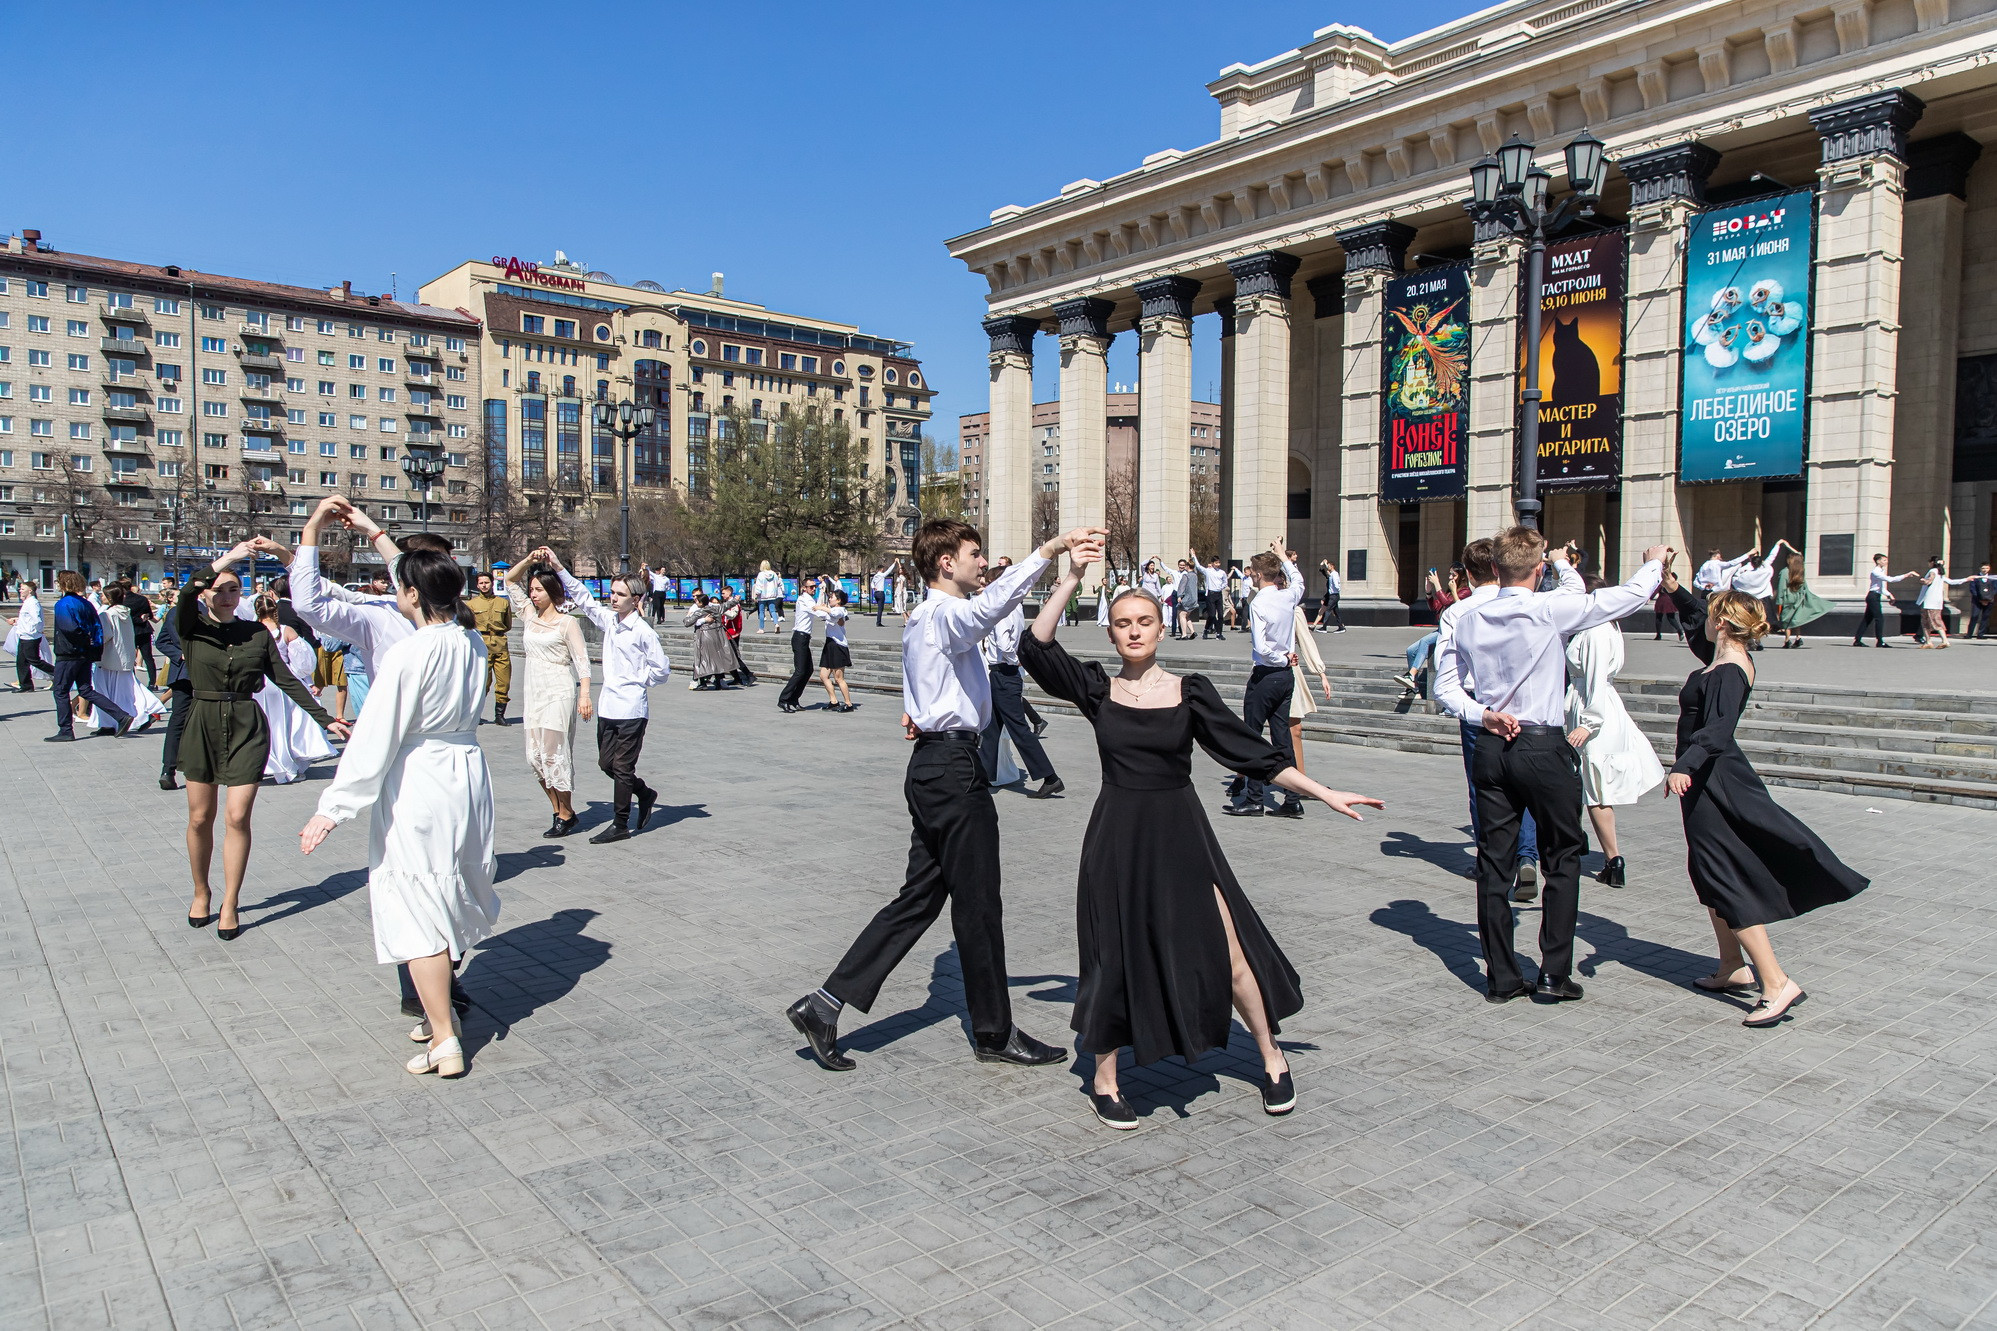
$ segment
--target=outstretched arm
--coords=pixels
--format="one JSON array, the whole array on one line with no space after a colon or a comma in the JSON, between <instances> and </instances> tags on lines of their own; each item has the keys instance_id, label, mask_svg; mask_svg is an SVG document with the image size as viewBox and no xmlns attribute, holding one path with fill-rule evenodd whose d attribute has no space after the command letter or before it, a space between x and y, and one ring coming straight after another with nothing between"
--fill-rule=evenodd
<instances>
[{"instance_id":1,"label":"outstretched arm","mask_svg":"<svg viewBox=\"0 0 1997 1331\"><path fill-rule=\"evenodd\" d=\"M1069 565L1047 597L1031 626L1032 635L1041 643L1053 643L1069 600L1079 588L1083 570L1091 558L1082 553L1071 553Z\"/></svg>"}]
</instances>

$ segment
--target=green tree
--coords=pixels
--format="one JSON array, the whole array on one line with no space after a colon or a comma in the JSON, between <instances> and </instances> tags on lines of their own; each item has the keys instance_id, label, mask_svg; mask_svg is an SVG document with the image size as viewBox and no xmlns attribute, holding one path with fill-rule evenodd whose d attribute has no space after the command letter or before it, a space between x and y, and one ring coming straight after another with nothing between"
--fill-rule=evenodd
<instances>
[{"instance_id":1,"label":"green tree","mask_svg":"<svg viewBox=\"0 0 1997 1331\"><path fill-rule=\"evenodd\" d=\"M878 504L871 481L862 478L863 454L847 424L817 406L766 418L753 417L736 407L715 415L700 490L691 505L691 532L720 569L747 570L764 558L787 575L832 570L849 560L863 563L874 558L881 547Z\"/></svg>"},{"instance_id":2,"label":"green tree","mask_svg":"<svg viewBox=\"0 0 1997 1331\"><path fill-rule=\"evenodd\" d=\"M965 518L961 475L955 450L932 439L925 437L921 446L922 477L919 492L919 508L923 521Z\"/></svg>"}]
</instances>

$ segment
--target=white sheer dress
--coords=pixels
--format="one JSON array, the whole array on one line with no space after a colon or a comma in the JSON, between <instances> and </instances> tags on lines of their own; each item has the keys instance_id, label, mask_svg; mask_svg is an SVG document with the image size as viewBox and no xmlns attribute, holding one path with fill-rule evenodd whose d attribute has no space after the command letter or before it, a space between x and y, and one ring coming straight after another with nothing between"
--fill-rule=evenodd
<instances>
[{"instance_id":1,"label":"white sheer dress","mask_svg":"<svg viewBox=\"0 0 1997 1331\"><path fill-rule=\"evenodd\" d=\"M506 587L517 620L522 624L524 645L523 724L527 759L537 778L549 789L573 790L573 752L577 714L578 680L586 685L592 675L579 620L564 613L554 625L541 622L527 596L510 582Z\"/></svg>"},{"instance_id":2,"label":"white sheer dress","mask_svg":"<svg viewBox=\"0 0 1997 1331\"><path fill-rule=\"evenodd\" d=\"M267 678L255 697L265 714L269 731L269 751L263 775L283 785L295 780L313 763L336 756L324 730ZM310 645L289 629L279 626L279 652L290 670L309 690L316 657Z\"/></svg>"}]
</instances>

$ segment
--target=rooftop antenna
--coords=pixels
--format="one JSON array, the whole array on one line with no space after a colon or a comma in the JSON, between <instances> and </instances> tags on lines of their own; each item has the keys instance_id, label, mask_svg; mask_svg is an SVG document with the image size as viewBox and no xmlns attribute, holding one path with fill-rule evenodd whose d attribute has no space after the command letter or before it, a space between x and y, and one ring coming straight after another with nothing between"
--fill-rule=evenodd
<instances>
[{"instance_id":1,"label":"rooftop antenna","mask_svg":"<svg viewBox=\"0 0 1997 1331\"><path fill-rule=\"evenodd\" d=\"M399 301L397 273L393 271L391 273L391 299Z\"/></svg>"}]
</instances>

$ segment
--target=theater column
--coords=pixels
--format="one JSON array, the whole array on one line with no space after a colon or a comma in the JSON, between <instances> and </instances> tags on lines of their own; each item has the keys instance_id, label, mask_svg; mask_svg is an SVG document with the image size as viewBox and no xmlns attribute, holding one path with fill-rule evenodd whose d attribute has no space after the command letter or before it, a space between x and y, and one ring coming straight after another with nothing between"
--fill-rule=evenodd
<instances>
[{"instance_id":1,"label":"theater column","mask_svg":"<svg viewBox=\"0 0 1997 1331\"><path fill-rule=\"evenodd\" d=\"M1060 526L1065 531L1083 525L1103 525L1107 518L1107 411L1106 354L1112 338L1106 325L1114 307L1111 301L1082 297L1055 305L1060 344L1059 384L1061 440ZM1085 576L1084 589L1094 588L1100 581L1101 565L1092 565Z\"/></svg>"},{"instance_id":2,"label":"theater column","mask_svg":"<svg viewBox=\"0 0 1997 1331\"><path fill-rule=\"evenodd\" d=\"M1617 160L1616 165L1629 182L1631 191L1624 332L1623 437L1620 568L1628 574L1639 567L1642 550L1660 543L1682 552L1676 566L1682 572L1699 562L1687 548L1685 501L1678 483L1682 345L1686 275L1684 268L1688 217L1705 202L1704 186L1721 155L1699 143L1685 143Z\"/></svg>"},{"instance_id":3,"label":"theater column","mask_svg":"<svg viewBox=\"0 0 1997 1331\"><path fill-rule=\"evenodd\" d=\"M1479 216L1474 223L1473 263L1470 272L1470 313L1472 332L1466 531L1468 540L1491 536L1516 522L1514 505L1517 457L1519 323L1522 241L1502 224Z\"/></svg>"},{"instance_id":4,"label":"theater column","mask_svg":"<svg viewBox=\"0 0 1997 1331\"><path fill-rule=\"evenodd\" d=\"M1220 552L1225 560L1233 548L1232 509L1234 458L1234 440L1235 372L1237 344L1235 306L1233 299L1217 299L1214 308L1218 320L1220 339L1220 398L1221 432L1215 488Z\"/></svg>"},{"instance_id":5,"label":"theater column","mask_svg":"<svg viewBox=\"0 0 1997 1331\"><path fill-rule=\"evenodd\" d=\"M1134 290L1140 301L1139 371L1138 550L1170 560L1181 558L1190 545L1191 460L1191 352L1192 306L1201 284L1189 278L1167 277L1138 284Z\"/></svg>"},{"instance_id":6,"label":"theater column","mask_svg":"<svg viewBox=\"0 0 1997 1331\"><path fill-rule=\"evenodd\" d=\"M1399 507L1384 508L1380 502L1381 438L1383 410L1382 348L1385 287L1400 272L1415 229L1390 220L1340 232L1335 237L1346 253L1343 323L1343 405L1341 427L1340 533L1343 550L1332 559L1342 576L1341 609L1363 623L1407 623L1407 606L1398 596Z\"/></svg>"},{"instance_id":7,"label":"theater column","mask_svg":"<svg viewBox=\"0 0 1997 1331\"><path fill-rule=\"evenodd\" d=\"M1925 106L1904 90L1889 89L1808 112L1822 140L1814 280L1805 503L1811 580L1818 592L1855 608L1865 595L1871 554L1890 551L1907 135Z\"/></svg>"},{"instance_id":8,"label":"theater column","mask_svg":"<svg viewBox=\"0 0 1997 1331\"><path fill-rule=\"evenodd\" d=\"M1245 560L1286 536L1290 373L1290 285L1300 260L1278 250L1229 261L1228 268L1236 283L1234 302L1237 344L1235 348L1231 493L1231 557Z\"/></svg>"},{"instance_id":9,"label":"theater column","mask_svg":"<svg viewBox=\"0 0 1997 1331\"><path fill-rule=\"evenodd\" d=\"M1039 320L1028 317L998 317L985 320L983 325L990 338L990 424L985 450L984 481L988 510L987 528L982 534L991 557L1009 553L1015 560L1024 558L1032 547L1033 484L1032 473L1032 347Z\"/></svg>"}]
</instances>

